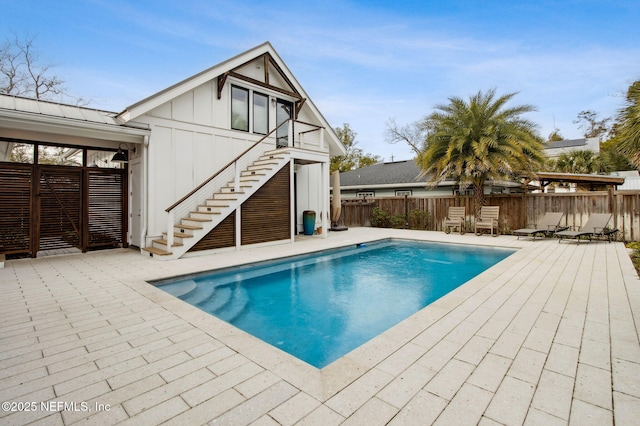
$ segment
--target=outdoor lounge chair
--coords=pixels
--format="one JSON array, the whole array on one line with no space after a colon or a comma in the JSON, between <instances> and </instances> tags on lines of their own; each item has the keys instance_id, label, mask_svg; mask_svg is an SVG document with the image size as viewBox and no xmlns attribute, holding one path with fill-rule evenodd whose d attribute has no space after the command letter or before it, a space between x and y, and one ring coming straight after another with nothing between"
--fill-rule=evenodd
<instances>
[{"instance_id":1,"label":"outdoor lounge chair","mask_svg":"<svg viewBox=\"0 0 640 426\"><path fill-rule=\"evenodd\" d=\"M494 236L498 236L499 206L482 206L481 209L480 217L476 219L475 226L475 231L476 235L481 235L480 229L490 229L491 235Z\"/></svg>"},{"instance_id":2,"label":"outdoor lounge chair","mask_svg":"<svg viewBox=\"0 0 640 426\"><path fill-rule=\"evenodd\" d=\"M466 216L465 207L449 207L448 214L444 221L444 233L449 234L452 228L458 228L461 235L465 234L465 226Z\"/></svg>"},{"instance_id":3,"label":"outdoor lounge chair","mask_svg":"<svg viewBox=\"0 0 640 426\"><path fill-rule=\"evenodd\" d=\"M531 237L535 240L537 235L541 234L544 236L568 229L565 227L560 227L560 222L563 216L563 212L546 212L539 223L530 225L526 228L523 228L513 231L513 234L518 236L518 240L522 236L527 236Z\"/></svg>"},{"instance_id":4,"label":"outdoor lounge chair","mask_svg":"<svg viewBox=\"0 0 640 426\"><path fill-rule=\"evenodd\" d=\"M577 231L569 231L569 230L557 232L554 235L558 237L560 242L565 238L574 238L579 242L582 237L588 237L590 242L594 237L599 238L606 238L610 243L617 230L610 230L607 226L612 216L611 214L597 214L595 213L590 215L585 224Z\"/></svg>"}]
</instances>

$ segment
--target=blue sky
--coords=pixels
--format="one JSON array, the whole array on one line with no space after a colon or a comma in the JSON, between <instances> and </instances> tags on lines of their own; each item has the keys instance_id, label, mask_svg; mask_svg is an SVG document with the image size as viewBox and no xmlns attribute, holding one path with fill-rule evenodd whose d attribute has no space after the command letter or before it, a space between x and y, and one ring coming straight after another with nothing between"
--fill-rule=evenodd
<instances>
[{"instance_id":1,"label":"blue sky","mask_svg":"<svg viewBox=\"0 0 640 426\"><path fill-rule=\"evenodd\" d=\"M635 0L517 1L377 1L353 0L298 1L136 0L56 0L1 1L0 38L5 41L14 34L33 36L42 62L53 64L55 73L64 79L69 93L90 101L88 106L117 111L207 68L269 40L333 127L348 123L357 134L358 147L387 161L412 158L408 146L387 144L385 136L386 123L392 118L399 124L409 124L433 112L436 105L445 104L452 95L466 99L476 92L496 88L499 95L518 91L511 104L532 104L539 110L526 116L539 125L540 134L546 137L557 127L565 138L583 137L574 121L581 110L594 110L602 117L614 116L623 103L623 94L631 83L640 78L640 2Z\"/></svg>"}]
</instances>

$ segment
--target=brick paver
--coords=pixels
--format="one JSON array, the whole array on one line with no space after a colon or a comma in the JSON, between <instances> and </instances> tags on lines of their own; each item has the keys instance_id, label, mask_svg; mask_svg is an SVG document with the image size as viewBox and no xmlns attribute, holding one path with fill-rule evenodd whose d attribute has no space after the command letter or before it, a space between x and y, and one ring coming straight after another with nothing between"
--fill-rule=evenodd
<instances>
[{"instance_id":1,"label":"brick paver","mask_svg":"<svg viewBox=\"0 0 640 426\"><path fill-rule=\"evenodd\" d=\"M165 262L145 257L130 248L8 261L0 272L0 401L7 403L0 412L1 424L157 424L356 425L473 424L492 425L634 424L640 416L640 283L622 243L559 243L554 240L533 241L506 236L496 238L429 232L352 228L343 233L331 233L329 238L303 237L294 244L257 248ZM511 257L321 371L316 369L177 300L150 285L145 281L383 238L398 237L519 248Z\"/></svg>"}]
</instances>

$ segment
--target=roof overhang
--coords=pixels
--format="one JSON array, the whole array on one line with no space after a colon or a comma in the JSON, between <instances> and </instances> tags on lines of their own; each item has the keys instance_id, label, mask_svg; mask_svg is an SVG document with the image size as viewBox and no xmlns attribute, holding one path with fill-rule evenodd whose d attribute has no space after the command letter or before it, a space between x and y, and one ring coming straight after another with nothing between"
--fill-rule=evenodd
<instances>
[{"instance_id":1,"label":"roof overhang","mask_svg":"<svg viewBox=\"0 0 640 426\"><path fill-rule=\"evenodd\" d=\"M128 127L86 122L77 122L64 118L38 116L14 111L1 111L0 115L2 119L2 128L0 128L0 136L27 140L34 139L33 135L38 135L37 140L52 142L59 142L62 136L66 142L70 139L96 139L106 141L133 143L142 143L146 135L150 134L149 130Z\"/></svg>"},{"instance_id":2,"label":"roof overhang","mask_svg":"<svg viewBox=\"0 0 640 426\"><path fill-rule=\"evenodd\" d=\"M607 185L621 185L625 182L625 177L619 177L606 175L586 174L558 173L552 172L537 172L535 180L540 181L542 187L548 186L551 182L560 182L586 184Z\"/></svg>"},{"instance_id":3,"label":"roof overhang","mask_svg":"<svg viewBox=\"0 0 640 426\"><path fill-rule=\"evenodd\" d=\"M123 126L115 123L91 121L14 109L0 108L0 137L15 140L27 140L54 143L61 143L73 145L109 145L122 143L137 144L144 142L144 137L150 134L150 130L136 125Z\"/></svg>"}]
</instances>

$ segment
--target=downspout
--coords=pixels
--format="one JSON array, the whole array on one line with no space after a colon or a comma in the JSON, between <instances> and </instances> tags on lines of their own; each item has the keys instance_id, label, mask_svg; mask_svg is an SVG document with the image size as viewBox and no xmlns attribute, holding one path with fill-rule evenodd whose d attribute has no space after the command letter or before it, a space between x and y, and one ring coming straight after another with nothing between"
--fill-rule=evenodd
<instances>
[{"instance_id":1,"label":"downspout","mask_svg":"<svg viewBox=\"0 0 640 426\"><path fill-rule=\"evenodd\" d=\"M143 189L144 193L143 202L143 213L142 211L143 222L141 228L142 235L141 236L140 241L143 242L145 247L147 246L147 239L146 241L148 222L148 206L149 202L148 197L149 197L148 184L149 179L148 176L148 172L149 168L148 163L149 154L148 156L149 135L145 135L143 142Z\"/></svg>"}]
</instances>

